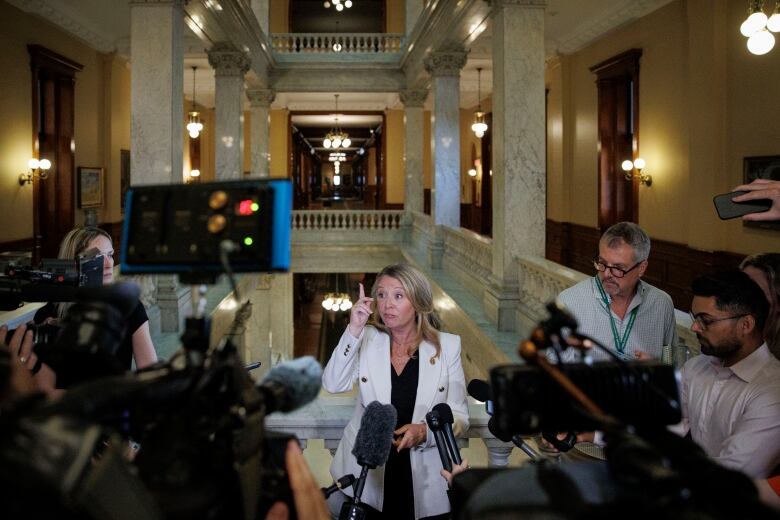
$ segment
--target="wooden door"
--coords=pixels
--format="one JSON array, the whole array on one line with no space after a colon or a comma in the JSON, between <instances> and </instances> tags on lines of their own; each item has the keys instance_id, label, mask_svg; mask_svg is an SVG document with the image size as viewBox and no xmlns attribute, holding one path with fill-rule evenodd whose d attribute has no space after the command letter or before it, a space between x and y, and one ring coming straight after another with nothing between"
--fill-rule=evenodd
<instances>
[{"instance_id":1,"label":"wooden door","mask_svg":"<svg viewBox=\"0 0 780 520\"><path fill-rule=\"evenodd\" d=\"M75 106L74 101L76 73L82 70L82 65L38 45L27 45L31 57L32 85L33 144L39 158L49 159L52 164L46 180L35 179L33 183L33 261L36 265L42 258L56 258L61 240L74 225L74 196L75 160L74 122Z\"/></svg>"}]
</instances>

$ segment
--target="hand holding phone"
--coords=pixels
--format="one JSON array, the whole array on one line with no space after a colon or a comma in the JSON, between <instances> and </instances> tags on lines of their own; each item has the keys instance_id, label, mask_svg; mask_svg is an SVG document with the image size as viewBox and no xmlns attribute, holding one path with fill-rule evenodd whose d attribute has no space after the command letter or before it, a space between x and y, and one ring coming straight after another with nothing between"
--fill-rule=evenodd
<instances>
[{"instance_id":1,"label":"hand holding phone","mask_svg":"<svg viewBox=\"0 0 780 520\"><path fill-rule=\"evenodd\" d=\"M760 179L756 179L750 183L738 186L733 190L738 191L744 191L748 192L735 198L735 202L741 203L746 201L761 200L761 199L770 201L771 207L768 211L757 213L751 213L744 216L742 220L751 221L780 221L780 180Z\"/></svg>"},{"instance_id":2,"label":"hand holding phone","mask_svg":"<svg viewBox=\"0 0 780 520\"><path fill-rule=\"evenodd\" d=\"M719 217L723 220L739 217L750 214L766 212L772 207L772 201L769 199L756 199L739 202L732 199L748 193L748 191L733 191L733 192L717 195L713 199L714 204Z\"/></svg>"}]
</instances>

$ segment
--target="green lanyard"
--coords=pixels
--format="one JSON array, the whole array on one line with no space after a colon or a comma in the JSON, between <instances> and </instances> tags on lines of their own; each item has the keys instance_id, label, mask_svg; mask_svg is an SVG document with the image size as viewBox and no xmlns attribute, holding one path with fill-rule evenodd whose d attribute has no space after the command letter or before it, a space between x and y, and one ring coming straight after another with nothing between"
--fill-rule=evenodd
<instances>
[{"instance_id":1,"label":"green lanyard","mask_svg":"<svg viewBox=\"0 0 780 520\"><path fill-rule=\"evenodd\" d=\"M622 338L620 337L611 309L608 297L602 286L600 279L596 276L596 282L601 296L605 304L610 320L614 343L616 348L620 354L624 354L626 345L635 320L638 312L639 306L635 307L630 314L629 321L626 327L625 332Z\"/></svg>"}]
</instances>

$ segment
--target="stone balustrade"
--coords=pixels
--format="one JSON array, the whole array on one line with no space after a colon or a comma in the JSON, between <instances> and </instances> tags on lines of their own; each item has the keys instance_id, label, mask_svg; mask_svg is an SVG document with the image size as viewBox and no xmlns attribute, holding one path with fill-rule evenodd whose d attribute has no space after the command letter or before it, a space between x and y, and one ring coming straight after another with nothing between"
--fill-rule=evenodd
<instances>
[{"instance_id":1,"label":"stone balustrade","mask_svg":"<svg viewBox=\"0 0 780 520\"><path fill-rule=\"evenodd\" d=\"M317 244L328 246L340 246L352 244L371 245L400 244L407 241L410 222L402 210L295 210L292 215L291 239L292 245Z\"/></svg>"},{"instance_id":2,"label":"stone balustrade","mask_svg":"<svg viewBox=\"0 0 780 520\"><path fill-rule=\"evenodd\" d=\"M268 416L265 423L267 429L274 432L294 434L300 441L304 450L310 440L322 439L326 449L335 454L344 429L352 416L355 406L355 397L353 393L344 396L323 394L313 402L297 410L287 413L275 413ZM512 450L512 444L497 440L489 431L487 425L489 417L486 412L484 403L468 398L470 428L459 442L462 448L468 447L473 439L480 439L488 448L488 461L490 466L507 466L509 454Z\"/></svg>"},{"instance_id":3,"label":"stone balustrade","mask_svg":"<svg viewBox=\"0 0 780 520\"><path fill-rule=\"evenodd\" d=\"M391 33L276 33L271 35L272 51L277 54L367 54L400 54L404 41L404 35Z\"/></svg>"}]
</instances>

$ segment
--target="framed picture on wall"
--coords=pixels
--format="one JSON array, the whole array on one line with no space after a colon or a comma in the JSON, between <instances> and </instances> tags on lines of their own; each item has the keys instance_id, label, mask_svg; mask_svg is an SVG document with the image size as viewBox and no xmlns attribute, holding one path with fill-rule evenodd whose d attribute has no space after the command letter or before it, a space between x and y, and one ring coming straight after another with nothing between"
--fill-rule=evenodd
<instances>
[{"instance_id":1,"label":"framed picture on wall","mask_svg":"<svg viewBox=\"0 0 780 520\"><path fill-rule=\"evenodd\" d=\"M768 156L745 157L743 163L743 175L744 183L749 183L757 179L764 179L780 181L780 155ZM770 222L743 222L745 226L772 229L780 229L780 223Z\"/></svg>"},{"instance_id":2,"label":"framed picture on wall","mask_svg":"<svg viewBox=\"0 0 780 520\"><path fill-rule=\"evenodd\" d=\"M122 213L124 213L125 205L126 193L130 186L131 163L130 160L130 150L122 149L120 151L120 206Z\"/></svg>"},{"instance_id":3,"label":"framed picture on wall","mask_svg":"<svg viewBox=\"0 0 780 520\"><path fill-rule=\"evenodd\" d=\"M91 208L97 208L102 206L104 185L103 184L103 169L96 167L78 167L77 174L77 181L78 207L82 209Z\"/></svg>"}]
</instances>

